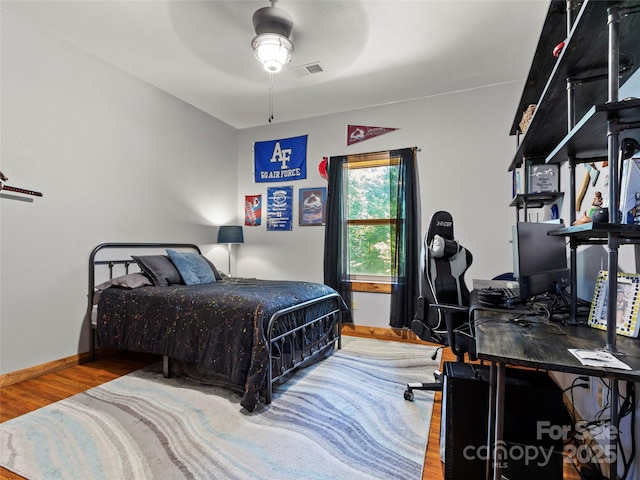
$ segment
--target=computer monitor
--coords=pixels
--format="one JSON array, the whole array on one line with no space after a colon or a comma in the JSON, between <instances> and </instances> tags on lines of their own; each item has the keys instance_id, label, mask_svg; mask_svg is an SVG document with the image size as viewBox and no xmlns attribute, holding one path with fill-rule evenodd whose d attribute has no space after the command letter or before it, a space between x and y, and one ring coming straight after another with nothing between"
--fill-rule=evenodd
<instances>
[{"instance_id":1,"label":"computer monitor","mask_svg":"<svg viewBox=\"0 0 640 480\"><path fill-rule=\"evenodd\" d=\"M550 223L518 222L513 228L513 260L514 276L519 283L520 296L525 299L549 292L556 292L558 287L567 287L570 283L570 272L567 266L566 240L564 236L547 235L549 231L564 228L564 223Z\"/></svg>"}]
</instances>

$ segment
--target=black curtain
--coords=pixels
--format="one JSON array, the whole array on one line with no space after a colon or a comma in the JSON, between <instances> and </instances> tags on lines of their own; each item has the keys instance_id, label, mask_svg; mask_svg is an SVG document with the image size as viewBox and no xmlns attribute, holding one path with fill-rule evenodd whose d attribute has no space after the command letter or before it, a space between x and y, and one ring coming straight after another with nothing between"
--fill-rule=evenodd
<instances>
[{"instance_id":1,"label":"black curtain","mask_svg":"<svg viewBox=\"0 0 640 480\"><path fill-rule=\"evenodd\" d=\"M352 324L352 293L351 284L348 278L348 271L349 263L347 241L347 221L344 202L343 201L345 184L343 180L344 176L344 166L348 160L346 156L330 157L329 166L325 236L324 267L324 283L333 288L340 294L348 307L348 311L343 313L343 322Z\"/></svg>"},{"instance_id":2,"label":"black curtain","mask_svg":"<svg viewBox=\"0 0 640 480\"><path fill-rule=\"evenodd\" d=\"M391 193L396 195L397 201L397 222L395 232L395 244L392 268L393 277L390 314L390 327L395 328L409 328L415 313L419 292L420 258L420 238L421 237L419 187L416 154L416 148L408 148L399 150L391 151L391 158L400 158L397 185L390 185Z\"/></svg>"},{"instance_id":3,"label":"black curtain","mask_svg":"<svg viewBox=\"0 0 640 480\"><path fill-rule=\"evenodd\" d=\"M390 158L399 158L398 180L390 184L391 194L397 198L397 223L393 237L392 286L390 316L390 326L394 328L409 328L414 315L419 294L420 215L419 187L415 147L390 151ZM348 275L349 262L347 242L348 238L347 223L344 198L346 183L344 179L345 165L348 160L347 156L330 157L327 202L327 215L325 231L324 282L340 293L349 308L349 312L344 315L343 321L352 323L352 290Z\"/></svg>"}]
</instances>

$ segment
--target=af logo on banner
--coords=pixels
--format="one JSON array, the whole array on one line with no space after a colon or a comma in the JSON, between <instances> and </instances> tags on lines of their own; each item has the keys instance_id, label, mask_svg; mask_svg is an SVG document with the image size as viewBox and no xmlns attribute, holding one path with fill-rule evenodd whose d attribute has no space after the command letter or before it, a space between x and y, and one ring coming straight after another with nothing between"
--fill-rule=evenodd
<instances>
[{"instance_id":1,"label":"af logo on banner","mask_svg":"<svg viewBox=\"0 0 640 480\"><path fill-rule=\"evenodd\" d=\"M307 135L292 138L269 141L255 142L254 149L255 182L276 182L306 179L306 165Z\"/></svg>"}]
</instances>

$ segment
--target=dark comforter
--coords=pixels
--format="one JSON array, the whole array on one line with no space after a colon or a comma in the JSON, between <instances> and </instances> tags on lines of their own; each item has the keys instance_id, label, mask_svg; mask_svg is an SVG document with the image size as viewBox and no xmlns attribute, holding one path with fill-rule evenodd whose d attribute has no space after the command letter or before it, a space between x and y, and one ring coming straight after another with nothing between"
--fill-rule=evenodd
<instances>
[{"instance_id":1,"label":"dark comforter","mask_svg":"<svg viewBox=\"0 0 640 480\"><path fill-rule=\"evenodd\" d=\"M98 305L97 330L98 340L102 346L163 355L198 366L226 377L231 384L244 387L244 395L240 404L252 412L259 400L259 392L266 379L269 359L269 354L265 336L268 322L272 315L281 309L335 292L329 287L320 283L234 279L229 279L206 285L155 287L144 287L135 289L109 288L102 292ZM336 307L335 299L325 307L326 311Z\"/></svg>"}]
</instances>

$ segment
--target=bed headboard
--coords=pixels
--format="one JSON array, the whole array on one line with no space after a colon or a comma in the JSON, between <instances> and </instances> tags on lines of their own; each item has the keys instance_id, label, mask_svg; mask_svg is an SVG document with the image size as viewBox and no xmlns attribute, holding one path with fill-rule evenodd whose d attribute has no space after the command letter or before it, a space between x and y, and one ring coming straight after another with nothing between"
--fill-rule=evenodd
<instances>
[{"instance_id":1,"label":"bed headboard","mask_svg":"<svg viewBox=\"0 0 640 480\"><path fill-rule=\"evenodd\" d=\"M123 274L128 273L129 266L137 264L130 255L153 254L165 254L166 248L177 249L184 249L194 251L201 255L201 249L196 244L180 243L103 243L95 247L92 251L89 258L88 285L88 293L90 297L93 293L96 282L96 270L101 266L106 266L109 270L109 279L113 278L114 267L118 265L122 265L124 270Z\"/></svg>"},{"instance_id":2,"label":"bed headboard","mask_svg":"<svg viewBox=\"0 0 640 480\"><path fill-rule=\"evenodd\" d=\"M108 272L108 281L116 276L129 273L129 267L134 265L137 269L137 263L133 260L132 255L165 254L167 248L191 251L201 254L200 248L196 244L180 243L104 243L95 247L92 251L89 258L88 281L88 309L92 309L92 299L95 288L98 283L102 283L106 278L101 278L98 282L97 277L97 271L101 268ZM119 270L114 270L119 266Z\"/></svg>"},{"instance_id":3,"label":"bed headboard","mask_svg":"<svg viewBox=\"0 0 640 480\"><path fill-rule=\"evenodd\" d=\"M96 285L96 273L99 268L108 269L108 279L112 279L116 276L129 273L129 267L134 265L137 269L137 264L130 255L165 254L167 248L191 251L201 254L201 250L196 244L182 243L103 243L96 246L90 253L88 265L88 290L86 319L91 323L91 314L93 306L93 298ZM91 334L91 343L95 341L93 331ZM93 344L91 350L93 358ZM90 324L90 331L93 330Z\"/></svg>"}]
</instances>

